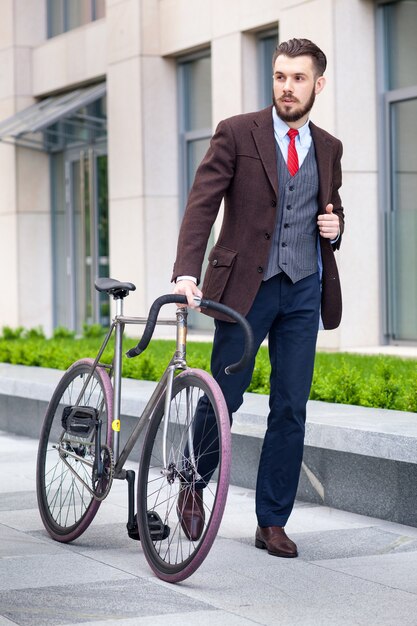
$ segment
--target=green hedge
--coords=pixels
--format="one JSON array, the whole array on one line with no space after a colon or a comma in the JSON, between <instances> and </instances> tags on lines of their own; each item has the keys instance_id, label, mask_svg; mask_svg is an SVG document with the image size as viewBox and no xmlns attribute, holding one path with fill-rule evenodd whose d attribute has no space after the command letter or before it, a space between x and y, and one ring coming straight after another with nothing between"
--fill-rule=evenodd
<instances>
[{"instance_id":1,"label":"green hedge","mask_svg":"<svg viewBox=\"0 0 417 626\"><path fill-rule=\"evenodd\" d=\"M340 403L417 412L417 360L386 356L366 356L354 354L317 352L311 399L335 403ZM75 338L73 333L61 328L57 329L52 339L47 339L40 328L27 330L4 328L0 340L0 362L52 368L65 370L76 358L95 357L104 334L100 326L85 327L83 338ZM175 348L175 341L153 340L145 353L136 359L123 359L123 376L132 378L148 380L158 380ZM267 349L262 347L257 357L255 370L249 391L265 394L269 393L269 379L270 369ZM209 370L211 344L188 341L188 365ZM101 360L107 362L111 361L111 347L109 347ZM136 341L125 339L124 350L134 345Z\"/></svg>"}]
</instances>

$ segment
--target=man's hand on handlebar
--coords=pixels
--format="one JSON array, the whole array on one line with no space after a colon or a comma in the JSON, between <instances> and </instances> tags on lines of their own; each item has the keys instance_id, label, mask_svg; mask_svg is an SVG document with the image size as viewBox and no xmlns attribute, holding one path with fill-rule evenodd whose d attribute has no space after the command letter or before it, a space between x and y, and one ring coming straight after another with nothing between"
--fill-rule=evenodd
<instances>
[{"instance_id":1,"label":"man's hand on handlebar","mask_svg":"<svg viewBox=\"0 0 417 626\"><path fill-rule=\"evenodd\" d=\"M199 308L194 300L194 297L202 298L202 292L192 280L185 279L181 279L175 284L173 289L173 293L183 295L187 297L188 305L190 308L199 310ZM177 307L184 307L184 304L178 304Z\"/></svg>"}]
</instances>

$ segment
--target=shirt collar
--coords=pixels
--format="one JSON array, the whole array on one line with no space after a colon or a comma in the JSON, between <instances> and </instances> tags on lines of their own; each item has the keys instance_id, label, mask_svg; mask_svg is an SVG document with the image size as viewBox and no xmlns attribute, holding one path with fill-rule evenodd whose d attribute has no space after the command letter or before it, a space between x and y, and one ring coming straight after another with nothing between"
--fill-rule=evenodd
<instances>
[{"instance_id":1,"label":"shirt collar","mask_svg":"<svg viewBox=\"0 0 417 626\"><path fill-rule=\"evenodd\" d=\"M272 112L274 129L274 133L278 141L282 141L287 133L290 127L279 117L274 106L272 108ZM298 129L299 133L299 140L301 145L308 141L311 136L309 125L309 120L302 126Z\"/></svg>"}]
</instances>

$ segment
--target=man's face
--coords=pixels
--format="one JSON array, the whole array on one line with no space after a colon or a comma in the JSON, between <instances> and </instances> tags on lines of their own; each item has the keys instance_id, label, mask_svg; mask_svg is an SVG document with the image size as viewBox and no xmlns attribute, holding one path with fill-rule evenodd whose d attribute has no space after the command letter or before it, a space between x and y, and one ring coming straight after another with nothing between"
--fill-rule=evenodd
<instances>
[{"instance_id":1,"label":"man's face","mask_svg":"<svg viewBox=\"0 0 417 626\"><path fill-rule=\"evenodd\" d=\"M273 97L274 103L278 116L284 121L295 128L299 128L307 121L309 113L314 103L316 95L321 92L325 84L325 80L323 76L316 78L313 63L310 56L300 56L293 58L283 55L277 57L274 65L273 80Z\"/></svg>"}]
</instances>

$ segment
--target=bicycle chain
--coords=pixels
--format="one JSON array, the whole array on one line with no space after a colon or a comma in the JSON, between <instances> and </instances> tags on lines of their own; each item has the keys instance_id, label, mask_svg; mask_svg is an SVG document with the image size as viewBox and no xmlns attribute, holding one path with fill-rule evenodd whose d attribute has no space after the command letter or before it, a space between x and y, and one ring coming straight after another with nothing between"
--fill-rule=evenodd
<instances>
[{"instance_id":1,"label":"bicycle chain","mask_svg":"<svg viewBox=\"0 0 417 626\"><path fill-rule=\"evenodd\" d=\"M108 463L109 474L104 492L98 494L95 487L93 490L93 494L94 498L98 501L102 501L106 498L110 491L112 485L114 474L114 461L113 452L111 448L105 444L101 444L101 451L107 452L109 464ZM107 469L107 466L105 460L103 460L103 463ZM98 482L100 483L104 479L104 475Z\"/></svg>"}]
</instances>

